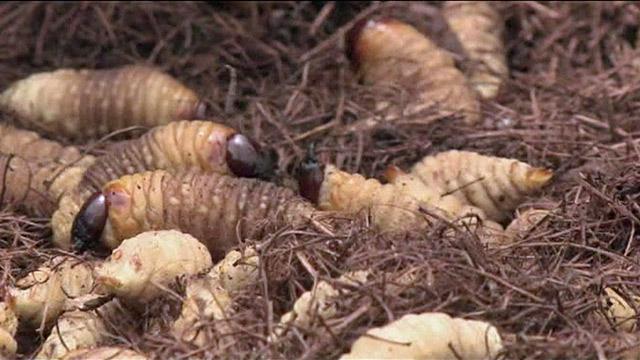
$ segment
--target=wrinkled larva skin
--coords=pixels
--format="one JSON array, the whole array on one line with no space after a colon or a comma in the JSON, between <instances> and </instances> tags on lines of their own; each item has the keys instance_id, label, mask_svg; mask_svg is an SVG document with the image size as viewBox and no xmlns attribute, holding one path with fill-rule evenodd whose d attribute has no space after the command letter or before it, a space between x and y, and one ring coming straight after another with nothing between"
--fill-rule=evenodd
<instances>
[{"instance_id":1,"label":"wrinkled larva skin","mask_svg":"<svg viewBox=\"0 0 640 360\"><path fill-rule=\"evenodd\" d=\"M17 281L15 287L8 289L8 304L15 313L21 323L33 328L38 328L43 324L46 329L54 323L56 318L62 313L65 302L69 299L87 294L93 287L94 283L92 263L83 263L71 257L59 256Z\"/></svg>"},{"instance_id":2,"label":"wrinkled larva skin","mask_svg":"<svg viewBox=\"0 0 640 360\"><path fill-rule=\"evenodd\" d=\"M370 329L353 343L350 352L341 356L341 360L352 359L374 358L385 359L439 359L446 360L469 359L487 360L495 358L503 347L502 340L497 329L487 322L457 318L453 318L444 313L423 313L421 314L408 314L384 326Z\"/></svg>"},{"instance_id":3,"label":"wrinkled larva skin","mask_svg":"<svg viewBox=\"0 0 640 360\"><path fill-rule=\"evenodd\" d=\"M423 228L428 225L425 215L420 213L420 209L436 210L426 204L420 202L412 196L408 195L392 184L383 185L377 179L368 179L358 174L351 174L340 170L328 163L324 171L324 179L320 188L318 200L318 207L322 210L338 211L350 214L365 212L369 213L375 227L381 231L388 231L392 232Z\"/></svg>"},{"instance_id":4,"label":"wrinkled larva skin","mask_svg":"<svg viewBox=\"0 0 640 360\"><path fill-rule=\"evenodd\" d=\"M0 206L14 206L32 215L49 217L54 212L59 198L73 189L79 184L86 165L94 158L88 157L77 163L82 165L61 164L57 162L29 162L17 156L6 155L0 154L0 178L2 182L0 186Z\"/></svg>"},{"instance_id":5,"label":"wrinkled larva skin","mask_svg":"<svg viewBox=\"0 0 640 360\"><path fill-rule=\"evenodd\" d=\"M116 248L122 240L149 230L176 229L192 235L204 243L212 254L214 259L219 259L242 239L250 235L261 236L255 229L268 220L284 224L299 225L315 212L312 206L289 189L278 187L271 183L245 178L237 178L216 174L206 174L190 172L171 174L167 171L159 170L125 176L108 184L102 189L109 205L107 222L100 242L110 248Z\"/></svg>"},{"instance_id":6,"label":"wrinkled larva skin","mask_svg":"<svg viewBox=\"0 0 640 360\"><path fill-rule=\"evenodd\" d=\"M465 151L447 151L431 156L427 156L413 166L411 173L421 179L428 187L435 188L442 194L450 194L455 196L462 202L482 209L490 220L501 222L509 218L517 206L521 204L525 197L533 194L539 190L551 180L553 174L550 170L534 167L514 159L501 158L481 155L476 153Z\"/></svg>"},{"instance_id":7,"label":"wrinkled larva skin","mask_svg":"<svg viewBox=\"0 0 640 360\"><path fill-rule=\"evenodd\" d=\"M165 288L171 285L178 277L195 275L203 272L213 267L211 256L204 245L191 235L172 230L147 231L125 240L113 251L110 257L95 270L96 280L107 292L113 294L126 305L138 308L143 308L151 301L165 294Z\"/></svg>"},{"instance_id":8,"label":"wrinkled larva skin","mask_svg":"<svg viewBox=\"0 0 640 360\"><path fill-rule=\"evenodd\" d=\"M37 359L67 359L70 352L94 347L108 340L110 337L108 330L109 322L113 322L124 313L122 309L116 300L112 300L96 309L97 310L83 311L78 310L67 312L61 315L57 322L57 326L51 332L44 342L40 351L36 356Z\"/></svg>"},{"instance_id":9,"label":"wrinkled larva skin","mask_svg":"<svg viewBox=\"0 0 640 360\"><path fill-rule=\"evenodd\" d=\"M288 328L299 328L309 331L322 329L329 319L334 318L338 310L336 299L341 293L340 289L336 288L326 281L321 281L311 290L303 293L295 302L292 310L284 314L275 328L274 332L271 336L271 341L283 335ZM365 283L370 272L366 270L362 270L345 273L336 280L354 286L358 284Z\"/></svg>"},{"instance_id":10,"label":"wrinkled larva skin","mask_svg":"<svg viewBox=\"0 0 640 360\"><path fill-rule=\"evenodd\" d=\"M146 356L129 349L113 346L106 346L102 347L78 350L72 351L62 358L62 360L146 360L150 359Z\"/></svg>"},{"instance_id":11,"label":"wrinkled larva skin","mask_svg":"<svg viewBox=\"0 0 640 360\"><path fill-rule=\"evenodd\" d=\"M450 28L456 35L460 43L471 61L470 68L468 72L470 83L483 99L492 99L496 97L503 82L509 75L509 71L506 59L506 54L502 38L503 26L499 13L493 8L489 2L479 1L446 1L443 5L443 15Z\"/></svg>"},{"instance_id":12,"label":"wrinkled larva skin","mask_svg":"<svg viewBox=\"0 0 640 360\"><path fill-rule=\"evenodd\" d=\"M93 166L89 167L83 179L83 186L91 185L94 189L98 189L109 181L116 179L125 175L158 169L165 169L180 170L192 168L214 173L227 174L231 172L226 162L226 154L227 138L237 132L233 129L220 124L208 121L176 121L163 126L159 126L152 129L139 138L122 142L111 148L109 153L97 159Z\"/></svg>"},{"instance_id":13,"label":"wrinkled larva skin","mask_svg":"<svg viewBox=\"0 0 640 360\"><path fill-rule=\"evenodd\" d=\"M0 124L0 153L17 155L28 161L54 161L60 163L66 164L78 162L83 156L77 148L72 146L64 146L55 141L44 139L36 132L26 130L22 130L7 124ZM81 162L87 161L83 159Z\"/></svg>"},{"instance_id":14,"label":"wrinkled larva skin","mask_svg":"<svg viewBox=\"0 0 640 360\"><path fill-rule=\"evenodd\" d=\"M259 256L253 248L249 247L242 252L236 251L231 251L204 276L190 278L187 282L186 292L180 315L172 325L171 331L175 336L183 341L189 342L197 346L204 346L218 340L215 334L208 334L206 329L201 329L198 324L209 323L215 321L222 321L231 314L233 302L233 293L249 285L258 281L259 271ZM223 322L216 323L216 332L221 333L228 331Z\"/></svg>"},{"instance_id":15,"label":"wrinkled larva skin","mask_svg":"<svg viewBox=\"0 0 640 360\"><path fill-rule=\"evenodd\" d=\"M459 113L463 115L468 124L474 124L480 120L480 105L475 93L462 72L456 68L453 57L436 45L412 26L395 19L384 19L380 20L364 20L353 28L347 36L348 54L365 83L377 85L398 85L410 90L417 97L409 103L403 114L409 115L434 106L444 115ZM393 110L388 114L391 118L400 116L400 110Z\"/></svg>"},{"instance_id":16,"label":"wrinkled larva skin","mask_svg":"<svg viewBox=\"0 0 640 360\"><path fill-rule=\"evenodd\" d=\"M0 359L3 354L14 354L17 350L17 344L14 338L18 325L17 317L13 310L5 303L0 302Z\"/></svg>"},{"instance_id":17,"label":"wrinkled larva skin","mask_svg":"<svg viewBox=\"0 0 640 360\"><path fill-rule=\"evenodd\" d=\"M109 153L97 158L95 162L86 171L79 186L60 200L59 207L52 216L53 241L56 246L66 249L70 248L71 229L74 220L85 200L95 191L99 190L108 182L126 175L159 169L177 171L193 169L208 173L216 173L234 175L233 166L228 163L229 157L228 144L232 136L241 135L231 128L211 121L176 121L152 129L139 138L121 142L110 149ZM257 148L258 155L255 160L256 176L264 176L268 177L273 164L269 163L261 149ZM247 174L234 174L238 176Z\"/></svg>"},{"instance_id":18,"label":"wrinkled larva skin","mask_svg":"<svg viewBox=\"0 0 640 360\"><path fill-rule=\"evenodd\" d=\"M74 139L102 136L116 130L136 125L150 127L167 123L174 120L201 118L204 114L204 106L195 93L170 76L152 67L137 65L131 65L118 68L102 70L80 70L66 69L34 74L13 84L0 95L0 108L15 116L20 125L44 134L62 136Z\"/></svg>"}]
</instances>

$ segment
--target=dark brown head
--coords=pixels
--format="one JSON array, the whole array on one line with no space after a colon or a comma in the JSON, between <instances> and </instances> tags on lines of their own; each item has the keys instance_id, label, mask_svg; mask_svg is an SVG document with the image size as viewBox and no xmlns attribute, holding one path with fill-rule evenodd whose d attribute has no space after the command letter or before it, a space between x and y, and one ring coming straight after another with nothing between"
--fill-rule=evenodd
<instances>
[{"instance_id":1,"label":"dark brown head","mask_svg":"<svg viewBox=\"0 0 640 360\"><path fill-rule=\"evenodd\" d=\"M86 200L82 207L76 216L72 225L71 236L72 244L74 251L81 253L89 249L94 249L98 247L101 236L105 226L108 214L108 204L105 196L102 191L98 191Z\"/></svg>"},{"instance_id":2,"label":"dark brown head","mask_svg":"<svg viewBox=\"0 0 640 360\"><path fill-rule=\"evenodd\" d=\"M312 143L308 149L307 155L305 157L298 167L297 176L300 194L305 198L315 204L318 203L321 187L324 180L324 174L325 166L318 161L315 155L314 146Z\"/></svg>"},{"instance_id":3,"label":"dark brown head","mask_svg":"<svg viewBox=\"0 0 640 360\"><path fill-rule=\"evenodd\" d=\"M248 137L240 133L236 133L229 136L227 140L226 159L227 164L234 175L239 177L258 178L265 180L269 180L274 176L275 168L278 158L276 153L272 150L266 151L260 147L257 143Z\"/></svg>"}]
</instances>

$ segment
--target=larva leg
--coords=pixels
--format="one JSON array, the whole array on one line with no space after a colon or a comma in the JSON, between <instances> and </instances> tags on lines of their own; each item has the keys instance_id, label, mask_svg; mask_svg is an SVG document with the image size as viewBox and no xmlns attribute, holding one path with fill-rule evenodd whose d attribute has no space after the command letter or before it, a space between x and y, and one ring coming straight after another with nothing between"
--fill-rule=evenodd
<instances>
[{"instance_id":1,"label":"larva leg","mask_svg":"<svg viewBox=\"0 0 640 360\"><path fill-rule=\"evenodd\" d=\"M552 174L550 170L532 167L518 160L486 156L471 152L461 151L448 151L432 156L427 156L413 166L411 173L418 177L429 187L439 188L443 193L455 193L467 204L476 206L486 212L489 219L494 221L501 222L508 218L525 197L538 191L551 180Z\"/></svg>"},{"instance_id":2,"label":"larva leg","mask_svg":"<svg viewBox=\"0 0 640 360\"><path fill-rule=\"evenodd\" d=\"M475 94L462 73L455 67L454 60L448 53L438 47L430 40L410 25L394 19L385 19L379 20L365 19L354 26L347 36L347 51L352 63L367 84L385 85L398 84L409 90L415 97L403 112L393 106L388 107L389 120L416 113L430 107L436 107L441 114L448 115L458 113L464 116L467 123L474 124L480 120L480 106ZM364 121L371 124L376 122Z\"/></svg>"},{"instance_id":3,"label":"larva leg","mask_svg":"<svg viewBox=\"0 0 640 360\"><path fill-rule=\"evenodd\" d=\"M497 95L502 83L509 75L502 35L503 26L499 15L489 2L481 1L446 1L443 6L443 15L452 31L456 34L461 44L472 63L468 75L472 85L482 98L491 99Z\"/></svg>"},{"instance_id":4,"label":"larva leg","mask_svg":"<svg viewBox=\"0 0 640 360\"><path fill-rule=\"evenodd\" d=\"M266 219L271 219L276 224L290 224L295 226L307 221L314 212L313 207L290 190L278 187L273 184L253 179L235 178L212 173L208 174L189 172L172 174L162 170L125 176L105 185L101 193L104 198L104 209L108 216L100 238L74 239L75 242L95 246L99 244L115 249L122 240L148 230L175 229L191 234L207 245L214 258L218 259L242 239L250 235L261 236L256 226ZM203 221L194 222L197 217ZM79 213L78 218L86 215Z\"/></svg>"},{"instance_id":5,"label":"larva leg","mask_svg":"<svg viewBox=\"0 0 640 360\"><path fill-rule=\"evenodd\" d=\"M0 95L0 108L15 115L20 124L28 128L37 130L42 133L66 136L70 138L81 138L102 136L112 131L125 127L137 125L150 126L165 124L173 120L202 118L204 114L204 105L195 93L170 76L152 67L133 65L105 70L81 70L63 69L55 71L35 74L14 83Z\"/></svg>"}]
</instances>

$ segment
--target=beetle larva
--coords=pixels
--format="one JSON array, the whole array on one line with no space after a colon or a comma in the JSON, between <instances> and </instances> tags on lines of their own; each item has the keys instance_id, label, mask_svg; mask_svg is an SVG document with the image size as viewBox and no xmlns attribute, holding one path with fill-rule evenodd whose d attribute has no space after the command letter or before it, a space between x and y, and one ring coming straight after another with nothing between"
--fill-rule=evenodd
<instances>
[{"instance_id":1,"label":"beetle larva","mask_svg":"<svg viewBox=\"0 0 640 360\"><path fill-rule=\"evenodd\" d=\"M240 240L252 236L261 237L259 225L269 223L298 225L308 220L314 212L313 207L289 189L279 187L273 184L253 179L237 178L212 173L208 174L189 172L171 174L163 169L126 176L108 183L85 204L98 204L90 211L81 211L76 217L72 231L72 240L76 249L81 250L101 244L109 248L116 248L121 241L148 230L176 229L192 235L204 243L212 254L214 259L219 259ZM104 217L104 221L95 221Z\"/></svg>"},{"instance_id":2,"label":"beetle larva","mask_svg":"<svg viewBox=\"0 0 640 360\"><path fill-rule=\"evenodd\" d=\"M486 1L445 1L443 7L443 15L452 31L456 34L471 63L468 73L470 83L483 99L491 99L496 96L503 81L509 74L504 46L502 38L502 25L499 13Z\"/></svg>"},{"instance_id":3,"label":"beetle larva","mask_svg":"<svg viewBox=\"0 0 640 360\"><path fill-rule=\"evenodd\" d=\"M441 114L448 115L458 113L463 114L468 125L480 120L480 105L476 95L462 72L456 68L453 57L439 47L413 27L398 20L388 18L379 20L365 19L355 25L347 34L347 53L353 65L366 83L380 85L398 84L412 92L416 97L400 115L400 110L394 110L388 115L392 118L413 114L430 107L436 107Z\"/></svg>"},{"instance_id":4,"label":"beetle larva","mask_svg":"<svg viewBox=\"0 0 640 360\"><path fill-rule=\"evenodd\" d=\"M461 202L475 206L483 210L490 220L500 222L506 220L525 197L538 191L550 181L553 175L551 170L533 167L519 160L480 155L473 152L452 150L426 157L412 167L411 173L417 176L429 187L438 189L442 195L449 194L456 196Z\"/></svg>"},{"instance_id":5,"label":"beetle larva","mask_svg":"<svg viewBox=\"0 0 640 360\"><path fill-rule=\"evenodd\" d=\"M40 216L50 216L56 208L58 198L75 187L80 181L85 167L54 163L45 163L45 164L29 162L17 156L0 154L0 177L2 181L0 188L0 205L6 206L11 205L25 211L30 214Z\"/></svg>"},{"instance_id":6,"label":"beetle larva","mask_svg":"<svg viewBox=\"0 0 640 360\"><path fill-rule=\"evenodd\" d=\"M129 65L118 68L101 70L86 70L62 69L54 71L34 74L13 84L0 95L0 108L14 115L22 126L47 134L77 138L103 136L112 131L136 125L149 127L164 124L174 120L204 118L205 107L196 94L172 77L152 67L137 65Z\"/></svg>"},{"instance_id":7,"label":"beetle larva","mask_svg":"<svg viewBox=\"0 0 640 360\"><path fill-rule=\"evenodd\" d=\"M76 147L70 146L64 146L57 142L41 138L36 132L19 129L10 125L0 124L0 153L17 155L28 161L53 161L66 164L76 162L87 163L92 157L88 156L86 161L80 152Z\"/></svg>"},{"instance_id":8,"label":"beetle larva","mask_svg":"<svg viewBox=\"0 0 640 360\"><path fill-rule=\"evenodd\" d=\"M368 179L358 174L352 174L339 170L332 164L322 165L310 153L302 163L298 175L298 179L301 195L317 205L320 210L327 210L343 212L349 214L355 214L365 211L369 213L376 228L382 231L403 231L422 228L428 224L427 220L420 210L438 211L433 206L419 201L391 184L381 184L377 179Z\"/></svg>"},{"instance_id":9,"label":"beetle larva","mask_svg":"<svg viewBox=\"0 0 640 360\"><path fill-rule=\"evenodd\" d=\"M276 158L272 153L264 150L250 138L226 126L208 121L177 121L154 128L139 138L121 142L111 148L110 152L96 159L95 163L87 169L78 188L61 199L59 206L52 218L52 225L54 232L54 243L59 247L69 249L72 223L85 200L94 192L110 181L125 175L159 169L175 171L190 169L196 169L204 172L225 174L246 177L271 178L274 172Z\"/></svg>"},{"instance_id":10,"label":"beetle larva","mask_svg":"<svg viewBox=\"0 0 640 360\"><path fill-rule=\"evenodd\" d=\"M156 169L170 169L177 170L193 168L223 174L230 174L241 177L250 177L269 178L273 172L273 160L251 139L229 127L209 121L178 121L156 127L139 138L122 142L111 148L109 153L99 158L86 172L84 181L98 188L107 182L125 175Z\"/></svg>"}]
</instances>

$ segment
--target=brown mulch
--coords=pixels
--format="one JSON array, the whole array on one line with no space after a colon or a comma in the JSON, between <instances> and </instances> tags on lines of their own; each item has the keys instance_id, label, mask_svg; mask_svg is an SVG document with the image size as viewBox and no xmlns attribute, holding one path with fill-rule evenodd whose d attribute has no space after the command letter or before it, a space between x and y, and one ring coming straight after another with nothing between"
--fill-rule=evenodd
<instances>
[{"instance_id":1,"label":"brown mulch","mask_svg":"<svg viewBox=\"0 0 640 360\"><path fill-rule=\"evenodd\" d=\"M335 358L347 350L354 339L372 326L379 326L410 312L443 311L451 315L490 321L504 335L506 359L615 358L626 345L621 336L596 317L604 286L621 287L640 295L640 239L634 226L640 226L640 73L639 4L634 2L572 3L509 2L496 4L505 19L505 35L511 76L496 100L483 103L484 122L471 128L455 118L442 118L430 124L406 118L391 126L382 124L369 133L345 134L346 126L371 114L371 104L381 96L379 90L359 84L344 54L343 34L355 21L375 13L395 16L430 34L443 47L456 51L440 21L438 2L278 2L264 3L134 2L77 3L9 2L0 4L0 89L31 73L66 67L108 68L140 61L157 65L205 96L214 119L239 129L278 151L281 176L291 175L309 143L314 142L322 157L349 171L377 178L390 162L405 168L424 156L453 148L518 159L556 170L554 183L524 206L550 206L555 211L521 241L494 249L484 249L469 231L445 232L443 223L426 233L395 237L378 236L359 220L335 219L335 227L328 232L318 228L286 229L272 233L271 245L262 251L264 276L262 282L239 295L225 347L196 349L151 326L153 312L147 312L140 329L121 329L114 340L158 358L222 357L227 358ZM328 280L353 269L372 269L373 279L340 297L337 331L298 332L273 343L266 341L270 330L300 294L320 279ZM50 245L46 219L33 219L6 209L0 213L0 291L57 252ZM410 271L416 281L400 293L390 293L388 282ZM29 334L22 334L20 354L26 359L39 346ZM171 310L155 312L170 316Z\"/></svg>"}]
</instances>

